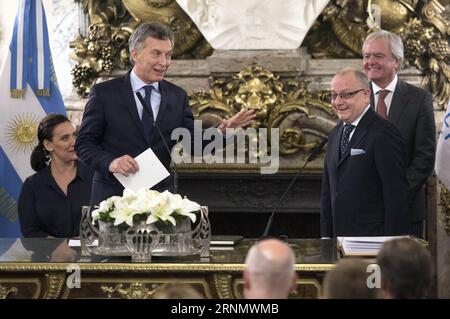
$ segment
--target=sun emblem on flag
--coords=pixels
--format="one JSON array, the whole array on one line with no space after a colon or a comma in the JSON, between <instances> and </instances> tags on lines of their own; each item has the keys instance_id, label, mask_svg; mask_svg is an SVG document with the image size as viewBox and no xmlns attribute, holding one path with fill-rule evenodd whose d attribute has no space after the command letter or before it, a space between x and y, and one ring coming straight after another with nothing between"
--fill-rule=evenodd
<instances>
[{"instance_id":1,"label":"sun emblem on flag","mask_svg":"<svg viewBox=\"0 0 450 319\"><path fill-rule=\"evenodd\" d=\"M30 153L37 144L37 128L39 123L39 119L37 115L32 113L23 113L17 115L7 123L6 128L6 140L8 144L15 152L22 153Z\"/></svg>"}]
</instances>

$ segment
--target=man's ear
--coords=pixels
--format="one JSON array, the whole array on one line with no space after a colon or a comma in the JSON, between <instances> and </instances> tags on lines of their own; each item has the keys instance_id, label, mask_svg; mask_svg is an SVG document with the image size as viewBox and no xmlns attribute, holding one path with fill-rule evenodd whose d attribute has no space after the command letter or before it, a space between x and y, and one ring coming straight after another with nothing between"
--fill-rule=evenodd
<instances>
[{"instance_id":1,"label":"man's ear","mask_svg":"<svg viewBox=\"0 0 450 319\"><path fill-rule=\"evenodd\" d=\"M134 48L130 50L130 55L133 61L134 62L135 62L137 54L137 50Z\"/></svg>"},{"instance_id":2,"label":"man's ear","mask_svg":"<svg viewBox=\"0 0 450 319\"><path fill-rule=\"evenodd\" d=\"M388 281L382 276L381 277L381 282L379 291L379 295L381 299L392 299L392 297L390 291L390 285Z\"/></svg>"},{"instance_id":3,"label":"man's ear","mask_svg":"<svg viewBox=\"0 0 450 319\"><path fill-rule=\"evenodd\" d=\"M296 272L295 271L292 281L291 292L296 292L297 290L297 282L298 276Z\"/></svg>"},{"instance_id":4,"label":"man's ear","mask_svg":"<svg viewBox=\"0 0 450 319\"><path fill-rule=\"evenodd\" d=\"M248 271L246 270L243 271L244 288L245 289L249 289L250 287L250 275Z\"/></svg>"},{"instance_id":5,"label":"man's ear","mask_svg":"<svg viewBox=\"0 0 450 319\"><path fill-rule=\"evenodd\" d=\"M396 72L397 74L400 69L401 69L402 65L402 61L399 59L394 58L396 62Z\"/></svg>"}]
</instances>

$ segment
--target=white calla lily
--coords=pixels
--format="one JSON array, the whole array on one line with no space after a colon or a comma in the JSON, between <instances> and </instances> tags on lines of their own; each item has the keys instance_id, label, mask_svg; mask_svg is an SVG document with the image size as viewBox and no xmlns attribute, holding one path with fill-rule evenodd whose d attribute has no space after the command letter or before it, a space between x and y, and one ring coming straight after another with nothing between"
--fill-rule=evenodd
<instances>
[{"instance_id":1,"label":"white calla lily","mask_svg":"<svg viewBox=\"0 0 450 319\"><path fill-rule=\"evenodd\" d=\"M113 196L101 202L98 209L92 211L92 217L94 221L103 218L109 218L106 221L113 219L115 226L125 223L130 226L133 226L133 216L141 214L146 217L146 223L151 224L160 221L170 223L175 226L176 222L175 216L178 215L189 217L194 224L196 220L195 212L200 210L200 205L177 194L174 195L167 191L161 193L153 190L141 189L136 192L128 189L124 189L123 196Z\"/></svg>"}]
</instances>

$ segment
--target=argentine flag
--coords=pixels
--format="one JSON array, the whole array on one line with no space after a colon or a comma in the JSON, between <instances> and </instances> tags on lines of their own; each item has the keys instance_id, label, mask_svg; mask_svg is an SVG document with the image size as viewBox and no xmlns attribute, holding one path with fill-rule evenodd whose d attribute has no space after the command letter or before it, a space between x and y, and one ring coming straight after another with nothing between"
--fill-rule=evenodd
<instances>
[{"instance_id":1,"label":"argentine flag","mask_svg":"<svg viewBox=\"0 0 450 319\"><path fill-rule=\"evenodd\" d=\"M22 183L26 178L34 173L30 165L30 154L37 142L37 126L40 120L48 113L55 113L66 114L63 100L58 87L51 56L46 19L43 5L41 0L21 0L15 22L11 42L8 53L0 73L0 216L0 237L16 237L21 235L18 218L17 205Z\"/></svg>"},{"instance_id":2,"label":"argentine flag","mask_svg":"<svg viewBox=\"0 0 450 319\"><path fill-rule=\"evenodd\" d=\"M446 112L443 119L443 124L441 133L439 137L437 145L436 158L435 168L436 174L442 183L450 190L450 101L449 101Z\"/></svg>"}]
</instances>

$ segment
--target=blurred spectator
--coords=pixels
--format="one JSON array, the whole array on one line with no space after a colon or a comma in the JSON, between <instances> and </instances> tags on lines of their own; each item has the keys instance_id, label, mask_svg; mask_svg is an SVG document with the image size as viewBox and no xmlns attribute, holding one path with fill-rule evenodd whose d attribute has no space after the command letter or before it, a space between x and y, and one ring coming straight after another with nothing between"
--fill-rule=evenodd
<instances>
[{"instance_id":1,"label":"blurred spectator","mask_svg":"<svg viewBox=\"0 0 450 319\"><path fill-rule=\"evenodd\" d=\"M368 261L358 258L342 259L332 270L327 273L324 279L322 295L324 299L377 299L378 289L374 288L369 288L367 284L367 278L371 274L367 272L367 267L370 265Z\"/></svg>"},{"instance_id":2,"label":"blurred spectator","mask_svg":"<svg viewBox=\"0 0 450 319\"><path fill-rule=\"evenodd\" d=\"M432 273L432 263L430 253L419 242L411 238L401 238L385 242L382 247L377 257L377 262L381 270L381 297L387 299L413 299L426 298L428 294L431 283Z\"/></svg>"},{"instance_id":3,"label":"blurred spectator","mask_svg":"<svg viewBox=\"0 0 450 319\"><path fill-rule=\"evenodd\" d=\"M243 274L244 280L244 297L247 299L282 299L287 298L290 292L295 288L297 276L295 270L295 256L293 250L286 244L281 241L274 239L267 239L259 242L251 247L246 258L246 267Z\"/></svg>"}]
</instances>

